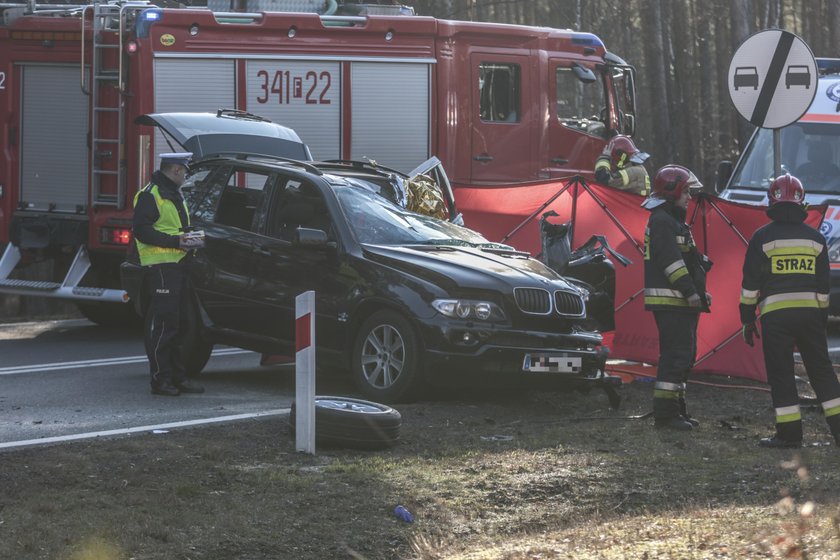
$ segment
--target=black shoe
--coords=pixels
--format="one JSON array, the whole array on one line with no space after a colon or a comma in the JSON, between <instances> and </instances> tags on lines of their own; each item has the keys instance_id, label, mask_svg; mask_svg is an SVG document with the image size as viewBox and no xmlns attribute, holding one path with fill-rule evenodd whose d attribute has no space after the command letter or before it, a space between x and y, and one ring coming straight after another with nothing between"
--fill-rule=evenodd
<instances>
[{"instance_id":1,"label":"black shoe","mask_svg":"<svg viewBox=\"0 0 840 560\"><path fill-rule=\"evenodd\" d=\"M692 417L686 415L682 415L681 418L684 421L690 424L691 424L692 428L696 428L700 426L700 421Z\"/></svg>"},{"instance_id":2,"label":"black shoe","mask_svg":"<svg viewBox=\"0 0 840 560\"><path fill-rule=\"evenodd\" d=\"M151 390L152 394L158 395L169 396L179 396L181 392L179 388L167 382L156 385L152 385Z\"/></svg>"},{"instance_id":3,"label":"black shoe","mask_svg":"<svg viewBox=\"0 0 840 560\"><path fill-rule=\"evenodd\" d=\"M205 390L203 386L194 383L188 380L183 380L185 381L177 382L173 385L182 393L189 393L196 394L203 393Z\"/></svg>"},{"instance_id":4,"label":"black shoe","mask_svg":"<svg viewBox=\"0 0 840 560\"><path fill-rule=\"evenodd\" d=\"M759 442L757 446L765 448L802 448L802 442L782 439L777 436L772 436L774 437L762 438Z\"/></svg>"},{"instance_id":5,"label":"black shoe","mask_svg":"<svg viewBox=\"0 0 840 560\"><path fill-rule=\"evenodd\" d=\"M671 417L667 418L655 418L654 428L658 429L665 429L675 431L690 431L694 428L691 423L680 417Z\"/></svg>"}]
</instances>

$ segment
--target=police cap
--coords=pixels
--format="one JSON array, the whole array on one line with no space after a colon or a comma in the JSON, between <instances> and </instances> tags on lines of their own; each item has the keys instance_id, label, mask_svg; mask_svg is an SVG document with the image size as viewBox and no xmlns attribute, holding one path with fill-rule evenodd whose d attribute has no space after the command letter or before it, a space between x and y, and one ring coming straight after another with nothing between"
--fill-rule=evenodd
<instances>
[{"instance_id":1,"label":"police cap","mask_svg":"<svg viewBox=\"0 0 840 560\"><path fill-rule=\"evenodd\" d=\"M188 167L193 154L189 152L183 152L179 153L166 153L160 154L160 160L161 164L180 165L186 167Z\"/></svg>"}]
</instances>

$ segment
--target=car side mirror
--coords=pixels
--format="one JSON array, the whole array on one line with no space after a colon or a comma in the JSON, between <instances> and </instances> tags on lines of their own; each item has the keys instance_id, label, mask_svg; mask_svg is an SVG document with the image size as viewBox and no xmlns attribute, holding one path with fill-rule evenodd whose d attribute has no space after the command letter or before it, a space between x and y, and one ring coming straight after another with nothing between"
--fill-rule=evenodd
<instances>
[{"instance_id":1,"label":"car side mirror","mask_svg":"<svg viewBox=\"0 0 840 560\"><path fill-rule=\"evenodd\" d=\"M325 248L330 245L327 234L324 230L299 227L295 230L294 239L294 244L315 248Z\"/></svg>"},{"instance_id":2,"label":"car side mirror","mask_svg":"<svg viewBox=\"0 0 840 560\"><path fill-rule=\"evenodd\" d=\"M724 191L733 171L733 162L726 160L719 162L717 170L715 189L718 194Z\"/></svg>"}]
</instances>

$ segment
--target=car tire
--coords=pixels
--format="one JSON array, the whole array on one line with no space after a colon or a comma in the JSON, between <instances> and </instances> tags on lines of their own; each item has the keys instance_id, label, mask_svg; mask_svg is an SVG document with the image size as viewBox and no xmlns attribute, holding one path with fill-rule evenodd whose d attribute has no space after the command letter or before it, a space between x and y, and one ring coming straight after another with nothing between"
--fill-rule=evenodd
<instances>
[{"instance_id":1,"label":"car tire","mask_svg":"<svg viewBox=\"0 0 840 560\"><path fill-rule=\"evenodd\" d=\"M366 398L387 403L406 402L416 399L423 385L421 347L417 334L407 319L392 310L381 310L372 315L361 324L353 347L351 368L357 387Z\"/></svg>"},{"instance_id":2,"label":"car tire","mask_svg":"<svg viewBox=\"0 0 840 560\"><path fill-rule=\"evenodd\" d=\"M402 421L398 411L387 405L359 399L337 396L315 396L315 422L316 444L325 447L342 447L367 450L384 449L394 446L399 440ZM294 438L296 425L296 403L292 402L290 414L290 432Z\"/></svg>"},{"instance_id":3,"label":"car tire","mask_svg":"<svg viewBox=\"0 0 840 560\"><path fill-rule=\"evenodd\" d=\"M191 301L181 312L187 314L182 324L187 328L181 335L180 355L186 375L191 378L198 376L206 365L211 355L213 348L213 343L207 340L199 314L198 305L195 301Z\"/></svg>"}]
</instances>

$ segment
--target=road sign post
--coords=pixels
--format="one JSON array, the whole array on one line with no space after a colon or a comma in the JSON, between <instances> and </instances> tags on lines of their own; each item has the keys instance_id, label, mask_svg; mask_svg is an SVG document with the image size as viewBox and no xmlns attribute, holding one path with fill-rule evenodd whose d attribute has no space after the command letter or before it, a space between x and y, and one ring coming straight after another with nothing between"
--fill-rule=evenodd
<instances>
[{"instance_id":1,"label":"road sign post","mask_svg":"<svg viewBox=\"0 0 840 560\"><path fill-rule=\"evenodd\" d=\"M774 159L774 172L777 177L782 172L780 129L798 120L804 115L814 98L819 77L816 61L808 45L798 36L780 29L771 29L757 32L745 40L733 55L728 72L728 87L733 104L741 116L757 127L773 129Z\"/></svg>"}]
</instances>

